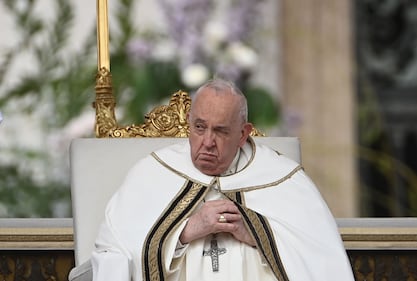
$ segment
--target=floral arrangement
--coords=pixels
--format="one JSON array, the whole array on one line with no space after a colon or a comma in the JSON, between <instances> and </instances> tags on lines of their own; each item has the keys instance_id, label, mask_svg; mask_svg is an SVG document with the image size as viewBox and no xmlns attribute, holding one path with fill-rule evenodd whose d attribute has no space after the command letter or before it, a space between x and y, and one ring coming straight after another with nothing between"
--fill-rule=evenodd
<instances>
[{"instance_id":1,"label":"floral arrangement","mask_svg":"<svg viewBox=\"0 0 417 281\"><path fill-rule=\"evenodd\" d=\"M248 98L250 120L258 126L263 128L277 124L279 115L279 107L264 87L255 85L251 75L257 70L258 57L253 40L262 1L243 0L239 1L187 0L170 1L166 0L158 0L158 4L162 13L162 17L165 21L166 31L146 30L139 34L128 34L132 28L125 24L119 22L119 29L121 33L115 41L111 61L111 67L114 79L116 95L120 95L119 100L125 101L125 119L140 122L144 112L148 110L150 105L166 98L171 94L180 89L190 92L212 77L219 77L233 81L239 86ZM126 6L121 10L130 11L128 7L129 3L125 2ZM223 16L215 16L219 11L220 5ZM126 44L120 43L127 38ZM119 77L115 76L124 73ZM127 15L123 17L125 21Z\"/></svg>"}]
</instances>

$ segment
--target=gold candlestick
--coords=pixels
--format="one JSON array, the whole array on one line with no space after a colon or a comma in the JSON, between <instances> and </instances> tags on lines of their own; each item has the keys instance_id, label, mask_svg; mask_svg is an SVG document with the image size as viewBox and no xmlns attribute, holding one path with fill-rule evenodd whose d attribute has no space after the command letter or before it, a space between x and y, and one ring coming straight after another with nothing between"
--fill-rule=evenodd
<instances>
[{"instance_id":1,"label":"gold candlestick","mask_svg":"<svg viewBox=\"0 0 417 281\"><path fill-rule=\"evenodd\" d=\"M97 54L98 70L96 80L96 97L93 105L96 110L96 116L95 131L96 137L111 137L114 131L117 127L117 123L115 115L115 99L112 90L112 82L110 70L109 39L109 32L108 15L107 0L97 0Z\"/></svg>"},{"instance_id":2,"label":"gold candlestick","mask_svg":"<svg viewBox=\"0 0 417 281\"><path fill-rule=\"evenodd\" d=\"M110 71L109 47L109 34L108 13L107 0L97 0L97 37L98 57L97 55L98 63L98 72L103 68Z\"/></svg>"}]
</instances>

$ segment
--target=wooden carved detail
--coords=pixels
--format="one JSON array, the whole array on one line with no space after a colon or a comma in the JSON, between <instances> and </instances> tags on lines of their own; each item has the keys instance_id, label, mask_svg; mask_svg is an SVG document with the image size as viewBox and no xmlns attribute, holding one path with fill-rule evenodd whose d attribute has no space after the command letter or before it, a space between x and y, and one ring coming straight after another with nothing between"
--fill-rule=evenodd
<instances>
[{"instance_id":1,"label":"wooden carved detail","mask_svg":"<svg viewBox=\"0 0 417 281\"><path fill-rule=\"evenodd\" d=\"M354 251L349 251L349 256L356 280L359 281L398 281L402 280L413 281L417 281L417 256L416 251L399 251L391 250L387 251L375 250L356 250Z\"/></svg>"},{"instance_id":2,"label":"wooden carved detail","mask_svg":"<svg viewBox=\"0 0 417 281\"><path fill-rule=\"evenodd\" d=\"M2 250L0 253L0 280L11 281L53 281L66 280L70 271L74 266L74 255L72 250ZM356 281L417 281L417 250L347 250ZM337 280L337 276L333 279Z\"/></svg>"},{"instance_id":3,"label":"wooden carved detail","mask_svg":"<svg viewBox=\"0 0 417 281\"><path fill-rule=\"evenodd\" d=\"M10 281L22 280L41 281L53 281L68 280L68 273L74 266L73 251L2 251L0 258L0 276L1 280Z\"/></svg>"}]
</instances>

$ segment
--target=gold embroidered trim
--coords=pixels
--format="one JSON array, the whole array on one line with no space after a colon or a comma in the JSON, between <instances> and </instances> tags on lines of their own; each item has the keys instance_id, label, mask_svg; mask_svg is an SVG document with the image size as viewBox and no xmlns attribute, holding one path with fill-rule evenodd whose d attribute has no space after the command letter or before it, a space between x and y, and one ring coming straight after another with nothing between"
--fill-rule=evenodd
<instances>
[{"instance_id":1,"label":"gold embroidered trim","mask_svg":"<svg viewBox=\"0 0 417 281\"><path fill-rule=\"evenodd\" d=\"M296 167L285 176L278 180L266 184L248 187L243 188L233 189L232 192L247 192L251 191L265 188L278 185L282 183L290 178L296 173L300 170L301 170L304 168L300 165L299 165Z\"/></svg>"},{"instance_id":2,"label":"gold embroidered trim","mask_svg":"<svg viewBox=\"0 0 417 281\"><path fill-rule=\"evenodd\" d=\"M256 151L256 146L254 141L252 137L249 136L247 140L249 143L251 147L252 152L251 155L250 159L249 160L243 168L239 170L241 171L245 170L253 161L255 157Z\"/></svg>"},{"instance_id":3,"label":"gold embroidered trim","mask_svg":"<svg viewBox=\"0 0 417 281\"><path fill-rule=\"evenodd\" d=\"M165 244L167 239L188 216L195 208L202 201L209 189L201 184L197 183L187 182L162 213L150 230L145 240L142 255L142 264L143 280L164 280L166 276L163 263L165 257L163 256Z\"/></svg>"},{"instance_id":4,"label":"gold embroidered trim","mask_svg":"<svg viewBox=\"0 0 417 281\"><path fill-rule=\"evenodd\" d=\"M222 192L224 195L232 201L244 206L246 206L246 204L244 194L243 192L239 192L230 191L226 192Z\"/></svg>"},{"instance_id":5,"label":"gold embroidered trim","mask_svg":"<svg viewBox=\"0 0 417 281\"><path fill-rule=\"evenodd\" d=\"M185 174L175 169L169 165L161 159L159 157L155 152L152 152L151 155L153 157L162 165L173 172L182 177L190 181L201 184L202 185L208 185L205 183L203 183L193 178L192 178ZM213 185L216 180L216 176L215 178L214 176L209 185Z\"/></svg>"},{"instance_id":6,"label":"gold embroidered trim","mask_svg":"<svg viewBox=\"0 0 417 281\"><path fill-rule=\"evenodd\" d=\"M230 190L230 194L234 192L246 192L278 185L292 177L294 174L303 169L302 165L298 165L298 166L288 173L287 175L280 179L266 184L248 187ZM175 169L162 160L155 152L152 152L151 155L153 157L162 165L173 172L186 179L191 181L200 183L201 184L206 184L192 178L185 174ZM248 139L252 148L252 155L249 161L241 171L248 167L253 160L256 152L256 146L252 138L249 137ZM214 177L211 182L210 185L214 184L218 177ZM221 192L221 188L220 181L218 181L218 187ZM278 151L274 151L279 155L282 155Z\"/></svg>"},{"instance_id":7,"label":"gold embroidered trim","mask_svg":"<svg viewBox=\"0 0 417 281\"><path fill-rule=\"evenodd\" d=\"M237 204L244 218L245 224L247 228L256 242L258 248L270 267L276 277L280 281L287 281L289 280L284 267L281 260L275 240L273 232L266 218L250 209L239 204Z\"/></svg>"}]
</instances>

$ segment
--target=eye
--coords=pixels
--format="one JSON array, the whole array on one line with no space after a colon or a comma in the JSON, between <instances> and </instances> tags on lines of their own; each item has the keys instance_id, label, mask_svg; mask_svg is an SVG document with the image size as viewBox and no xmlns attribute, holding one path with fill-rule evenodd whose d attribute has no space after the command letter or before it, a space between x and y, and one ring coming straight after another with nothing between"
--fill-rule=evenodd
<instances>
[{"instance_id":1,"label":"eye","mask_svg":"<svg viewBox=\"0 0 417 281\"><path fill-rule=\"evenodd\" d=\"M195 131L198 132L203 132L205 130L205 126L204 125L200 123L196 123L195 125L194 123L194 127L193 125Z\"/></svg>"},{"instance_id":2,"label":"eye","mask_svg":"<svg viewBox=\"0 0 417 281\"><path fill-rule=\"evenodd\" d=\"M218 128L216 128L215 131L218 135L222 136L226 136L229 135L230 131L229 129L222 127Z\"/></svg>"}]
</instances>

